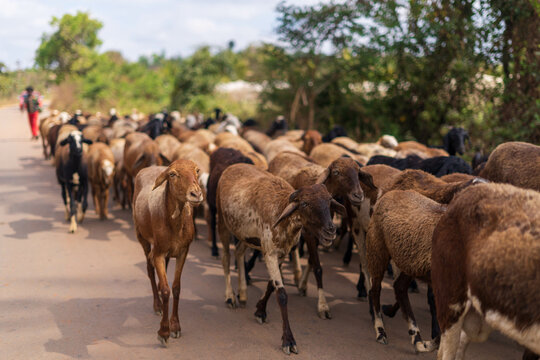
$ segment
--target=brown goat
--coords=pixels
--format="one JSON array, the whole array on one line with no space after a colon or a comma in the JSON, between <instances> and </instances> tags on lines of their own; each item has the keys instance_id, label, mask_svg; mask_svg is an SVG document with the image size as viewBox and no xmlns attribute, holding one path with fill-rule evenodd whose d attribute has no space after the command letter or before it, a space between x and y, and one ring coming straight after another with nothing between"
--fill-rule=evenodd
<instances>
[{"instance_id":1,"label":"brown goat","mask_svg":"<svg viewBox=\"0 0 540 360\"><path fill-rule=\"evenodd\" d=\"M413 154L417 155L424 159L427 158L439 156L450 156L445 150L436 148L431 148L424 145L415 141L404 141L406 142L401 142L393 149L400 153L404 158L408 155Z\"/></svg>"},{"instance_id":2,"label":"brown goat","mask_svg":"<svg viewBox=\"0 0 540 360\"><path fill-rule=\"evenodd\" d=\"M328 191L334 198L339 197L343 198L348 208L352 206L359 206L364 199L364 195L360 182L371 189L375 188L370 175L363 172L359 164L349 157L341 157L333 161L327 169L312 162L306 157L295 153L283 152L275 157L269 165L269 172L281 177L291 184L295 189L318 183L323 184L327 187ZM318 250L319 240L307 234L302 234L308 249L309 255L308 265L299 282L298 275L300 271L298 259L298 251L295 250L293 258L296 262L295 278L300 294L305 296L307 288L307 279L312 269L318 285L318 316L324 319L331 319L331 314L323 290L322 276L323 272L319 258ZM351 218L353 214L348 211L349 222L353 223L357 219Z\"/></svg>"},{"instance_id":3,"label":"brown goat","mask_svg":"<svg viewBox=\"0 0 540 360\"><path fill-rule=\"evenodd\" d=\"M366 157L352 153L344 148L332 143L323 143L313 148L313 149L309 155L316 163L324 167L326 167L333 161L341 156L346 155L358 161L362 164L367 163L368 159Z\"/></svg>"},{"instance_id":4,"label":"brown goat","mask_svg":"<svg viewBox=\"0 0 540 360\"><path fill-rule=\"evenodd\" d=\"M330 207L341 212L345 209L331 197L324 185L319 184L303 187L295 191L286 181L248 164L236 164L228 167L222 174L218 185L216 202L218 215L218 228L224 251L222 259L226 286L225 296L226 302L230 307L236 307L236 299L232 289L229 270L230 260L229 248L230 236L233 235L239 240L235 251L239 272L239 300L241 307L247 303L247 291L245 267L240 265L244 263L244 253L247 246L261 251L270 277L266 292L257 304L256 318L262 324L266 319L266 303L272 292L277 289L277 299L281 312L283 325L282 348L285 353L297 353L297 346L289 325L287 309L287 295L285 291L279 265L284 258L298 242L301 232L304 231L324 241L330 241L335 238L336 230L330 215Z\"/></svg>"},{"instance_id":5,"label":"brown goat","mask_svg":"<svg viewBox=\"0 0 540 360\"><path fill-rule=\"evenodd\" d=\"M175 338L179 337L181 329L178 314L178 307L180 292L180 278L190 245L194 237L194 230L192 218L193 207L199 205L203 200L202 192L198 183L198 169L195 163L188 160L177 160L167 167L153 166L141 170L137 175L135 181L133 208L133 218L137 238L143 248L147 262L147 270L152 288L154 300L153 308L156 313L161 312L162 317L158 334L158 339L163 345L167 344L169 335ZM173 308L170 323L168 315L170 292L166 274L166 265L169 257L176 257L175 277L172 285L173 295ZM159 282L156 286L154 269L157 274Z\"/></svg>"},{"instance_id":6,"label":"brown goat","mask_svg":"<svg viewBox=\"0 0 540 360\"><path fill-rule=\"evenodd\" d=\"M147 135L143 133L137 132L126 135L126 141L124 149L123 169L124 169L126 177L126 195L130 205L132 200L133 190L133 180L139 171L144 168L153 165L162 165L162 159L157 144Z\"/></svg>"},{"instance_id":7,"label":"brown goat","mask_svg":"<svg viewBox=\"0 0 540 360\"><path fill-rule=\"evenodd\" d=\"M425 352L434 350L437 346L431 341L422 341L408 297L408 287L413 278L418 278L425 281L430 282L431 246L431 240L434 229L445 210L445 206L434 201L414 191L408 190L393 190L382 196L375 207L366 236L367 267L371 278L371 287L369 294L372 315L377 341L383 344L387 344L387 338L380 309L380 299L381 283L390 260L402 271L394 283L394 288L396 299L408 323L411 340L417 352Z\"/></svg>"},{"instance_id":8,"label":"brown goat","mask_svg":"<svg viewBox=\"0 0 540 360\"><path fill-rule=\"evenodd\" d=\"M88 176L92 191L94 206L101 220L108 218L108 207L109 189L113 181L114 175L114 156L108 145L99 142L90 145L87 158L88 166Z\"/></svg>"},{"instance_id":9,"label":"brown goat","mask_svg":"<svg viewBox=\"0 0 540 360\"><path fill-rule=\"evenodd\" d=\"M540 146L522 142L508 142L500 145L491 153L482 171L480 171L479 176L493 182L502 183L508 183L522 188L540 191Z\"/></svg>"},{"instance_id":10,"label":"brown goat","mask_svg":"<svg viewBox=\"0 0 540 360\"><path fill-rule=\"evenodd\" d=\"M168 134L163 134L156 137L155 141L159 148L161 156L165 159L167 159L169 163L173 161L173 156L176 150L180 145L180 143L177 138L172 135ZM164 164L167 165L169 164Z\"/></svg>"},{"instance_id":11,"label":"brown goat","mask_svg":"<svg viewBox=\"0 0 540 360\"><path fill-rule=\"evenodd\" d=\"M261 132L256 130L251 129L243 132L242 137L248 141L257 152L262 153L267 145L272 139L268 136L265 134Z\"/></svg>"},{"instance_id":12,"label":"brown goat","mask_svg":"<svg viewBox=\"0 0 540 360\"><path fill-rule=\"evenodd\" d=\"M360 277L357 286L359 300L365 300L367 296L367 290L370 284L365 284L369 278L367 271L367 267L365 237L369 224L372 210L376 202L380 197L382 193L387 191L395 176L402 172L390 166L377 164L378 165L370 165L362 167L362 171L372 176L373 187L368 186L362 182L360 184L364 193L364 199L360 206L351 206L346 210L350 213L353 220L350 224L351 234L352 238L358 249L360 264ZM352 243L350 243L344 258L344 262L352 257Z\"/></svg>"},{"instance_id":13,"label":"brown goat","mask_svg":"<svg viewBox=\"0 0 540 360\"><path fill-rule=\"evenodd\" d=\"M448 183L459 182L465 181L472 180L475 178L473 175L470 175L462 173L454 173L446 175L445 175L439 178L442 180Z\"/></svg>"},{"instance_id":14,"label":"brown goat","mask_svg":"<svg viewBox=\"0 0 540 360\"><path fill-rule=\"evenodd\" d=\"M301 149L304 153L309 154L311 154L310 153L314 147L322 143L322 137L320 133L318 131L314 130L308 130L302 135L301 140L303 141L303 145Z\"/></svg>"},{"instance_id":15,"label":"brown goat","mask_svg":"<svg viewBox=\"0 0 540 360\"><path fill-rule=\"evenodd\" d=\"M493 327L527 348L524 359L539 358L530 352L540 353L540 193L530 190L524 190L507 184L483 184L465 189L456 196L437 225L433 234L431 276L437 309L437 317L442 331L438 360L450 360L463 359L469 341L485 341ZM517 162L514 158L508 161Z\"/></svg>"},{"instance_id":16,"label":"brown goat","mask_svg":"<svg viewBox=\"0 0 540 360\"><path fill-rule=\"evenodd\" d=\"M97 125L90 125L85 127L82 131L83 137L93 141L94 142L101 142L107 144L108 144L108 139L101 126Z\"/></svg>"},{"instance_id":17,"label":"brown goat","mask_svg":"<svg viewBox=\"0 0 540 360\"><path fill-rule=\"evenodd\" d=\"M385 191L400 190L413 190L441 204L449 204L456 193L478 180L474 176L471 180L449 183L421 170L408 169L403 171L393 179L393 181Z\"/></svg>"},{"instance_id":18,"label":"brown goat","mask_svg":"<svg viewBox=\"0 0 540 360\"><path fill-rule=\"evenodd\" d=\"M126 205L126 190L123 184L126 182L125 177L125 171L123 168L123 160L125 144L125 138L120 138L118 139L111 139L109 143L109 147L113 154L114 160L115 169L113 181L113 188L114 200L118 202L124 210Z\"/></svg>"}]
</instances>

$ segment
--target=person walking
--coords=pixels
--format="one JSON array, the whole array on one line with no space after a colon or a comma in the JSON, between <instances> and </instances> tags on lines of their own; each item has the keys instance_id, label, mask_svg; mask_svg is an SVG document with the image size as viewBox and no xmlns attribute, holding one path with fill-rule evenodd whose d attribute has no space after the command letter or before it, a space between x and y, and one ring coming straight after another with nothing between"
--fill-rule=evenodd
<instances>
[{"instance_id":1,"label":"person walking","mask_svg":"<svg viewBox=\"0 0 540 360\"><path fill-rule=\"evenodd\" d=\"M20 104L19 104L21 112L23 112L25 108L27 110L30 127L32 135L31 139L36 140L38 139L38 133L39 129L38 120L38 116L41 111L42 103L41 95L30 86L28 86L25 91L21 94L20 99Z\"/></svg>"}]
</instances>

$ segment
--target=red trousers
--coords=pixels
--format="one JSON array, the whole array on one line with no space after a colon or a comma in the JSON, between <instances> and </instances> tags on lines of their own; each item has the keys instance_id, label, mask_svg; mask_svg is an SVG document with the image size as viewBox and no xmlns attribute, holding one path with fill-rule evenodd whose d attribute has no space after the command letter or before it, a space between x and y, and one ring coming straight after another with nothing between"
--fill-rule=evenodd
<instances>
[{"instance_id":1,"label":"red trousers","mask_svg":"<svg viewBox=\"0 0 540 360\"><path fill-rule=\"evenodd\" d=\"M38 118L39 112L37 111L33 113L28 113L28 115L31 131L33 136L38 136L39 131L38 122Z\"/></svg>"}]
</instances>

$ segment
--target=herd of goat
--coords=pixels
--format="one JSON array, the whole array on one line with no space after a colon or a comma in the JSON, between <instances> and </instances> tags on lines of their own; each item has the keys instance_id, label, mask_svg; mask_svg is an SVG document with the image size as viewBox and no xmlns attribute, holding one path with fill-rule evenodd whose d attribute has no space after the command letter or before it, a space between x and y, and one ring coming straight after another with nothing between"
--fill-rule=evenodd
<instances>
[{"instance_id":1,"label":"herd of goat","mask_svg":"<svg viewBox=\"0 0 540 360\"><path fill-rule=\"evenodd\" d=\"M408 333L416 352L438 351L438 359L462 359L469 341L484 341L494 328L525 347L523 359L539 359L540 350L540 146L516 141L501 144L486 158L475 158L472 167L458 155L463 154L468 135L463 128L452 128L443 139L443 148L431 148L414 141L399 142L392 136L385 135L375 143L359 143L346 136L339 126L323 137L318 131L287 130L282 119L274 123L269 134L259 131L252 120L243 124L230 114L200 129L189 128L180 116L161 113L142 120L128 117L104 119L99 116L53 112L40 123L45 158L53 157L71 232L75 232L87 209L87 193L90 186L97 214L106 220L109 191L120 205L132 209L136 237L144 249L153 295L153 309L162 316L157 336L163 345L180 334L178 311L181 275L190 244L196 235L195 216L204 216L208 224L212 256L218 256L217 238L223 244L222 261L225 279L225 303L231 308L246 306L249 273L257 257L263 257L270 278L265 293L257 302L255 316L260 323L266 322L266 304L275 290L283 322L282 349L287 354L299 352L288 321L287 298L280 267L285 258L290 260L298 290L305 295L309 273L313 271L318 289L317 314L322 318L331 318L331 310L325 298L319 249L348 238L348 260L354 244L360 256L359 296L368 299L377 343L388 344L382 314L393 317L400 308L408 325ZM415 278L428 284L427 299L432 317L431 341L422 340L408 296L408 289ZM396 304L380 307L381 283L386 271L393 269ZM170 289L165 271L171 257L177 259L172 289L173 307L169 318ZM238 287L236 295L230 277L230 246L232 241L238 272ZM299 259L306 247L308 256L308 266L302 270ZM249 261L244 260L248 249L254 250Z\"/></svg>"}]
</instances>

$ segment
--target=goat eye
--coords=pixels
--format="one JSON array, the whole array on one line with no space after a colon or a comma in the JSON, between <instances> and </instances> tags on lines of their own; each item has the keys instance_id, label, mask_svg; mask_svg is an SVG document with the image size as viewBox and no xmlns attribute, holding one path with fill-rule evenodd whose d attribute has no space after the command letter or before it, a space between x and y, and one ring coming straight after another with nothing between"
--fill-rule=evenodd
<instances>
[{"instance_id":1,"label":"goat eye","mask_svg":"<svg viewBox=\"0 0 540 360\"><path fill-rule=\"evenodd\" d=\"M171 177L174 177L176 175L173 173L169 173L170 178Z\"/></svg>"},{"instance_id":2,"label":"goat eye","mask_svg":"<svg viewBox=\"0 0 540 360\"><path fill-rule=\"evenodd\" d=\"M334 176L338 176L339 175L339 171L337 170L333 170L333 174Z\"/></svg>"},{"instance_id":3,"label":"goat eye","mask_svg":"<svg viewBox=\"0 0 540 360\"><path fill-rule=\"evenodd\" d=\"M305 202L303 202L299 205L303 208L307 207L308 204Z\"/></svg>"},{"instance_id":4,"label":"goat eye","mask_svg":"<svg viewBox=\"0 0 540 360\"><path fill-rule=\"evenodd\" d=\"M198 175L200 173L200 169L197 169L196 172Z\"/></svg>"}]
</instances>

